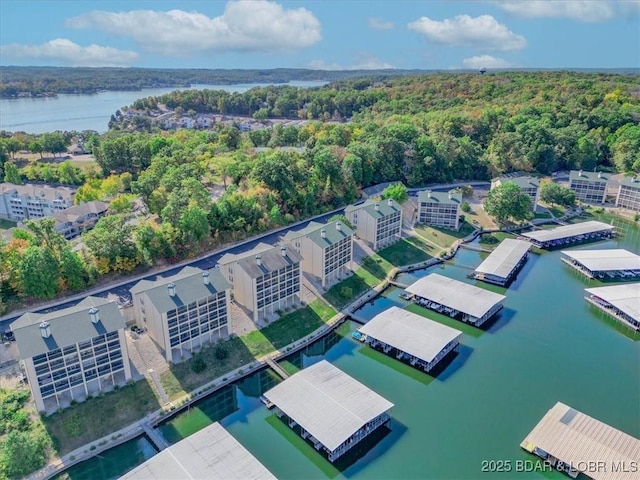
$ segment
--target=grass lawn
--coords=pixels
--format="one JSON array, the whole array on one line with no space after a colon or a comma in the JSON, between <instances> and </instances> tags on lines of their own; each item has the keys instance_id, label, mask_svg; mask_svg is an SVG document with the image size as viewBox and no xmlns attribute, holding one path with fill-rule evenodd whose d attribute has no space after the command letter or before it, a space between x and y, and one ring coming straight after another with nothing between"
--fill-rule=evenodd
<instances>
[{"instance_id":1,"label":"grass lawn","mask_svg":"<svg viewBox=\"0 0 640 480\"><path fill-rule=\"evenodd\" d=\"M59 455L63 455L87 443L102 437L133 423L159 407L159 401L146 379L74 405L48 417L41 417Z\"/></svg>"},{"instance_id":2,"label":"grass lawn","mask_svg":"<svg viewBox=\"0 0 640 480\"><path fill-rule=\"evenodd\" d=\"M380 251L378 255L390 263L396 266L401 266L408 265L425 261L433 257L433 254L437 254L437 249L433 246L416 237L409 237L398 242Z\"/></svg>"},{"instance_id":3,"label":"grass lawn","mask_svg":"<svg viewBox=\"0 0 640 480\"><path fill-rule=\"evenodd\" d=\"M161 384L171 401L234 369L252 362L257 358L272 352L289 344L313 332L337 313L318 299L306 306L282 317L277 321L258 331L253 331L241 337L235 337L215 345L211 345L202 349L200 355L208 367L202 372L196 373L191 369L192 361L186 361L171 366L170 370L163 372L160 377ZM221 360L216 357L217 345L223 345L227 352L227 357Z\"/></svg>"},{"instance_id":4,"label":"grass lawn","mask_svg":"<svg viewBox=\"0 0 640 480\"><path fill-rule=\"evenodd\" d=\"M364 261L362 266L356 270L352 276L336 284L327 291L324 296L328 301L338 309L342 308L364 292L373 287L386 278L387 273L394 267L389 261L383 258L380 254L375 254Z\"/></svg>"},{"instance_id":5,"label":"grass lawn","mask_svg":"<svg viewBox=\"0 0 640 480\"><path fill-rule=\"evenodd\" d=\"M474 231L474 227L465 221L465 222L461 224L460 229L457 231L425 225L416 225L414 228L418 236L431 243L434 244L443 249L448 249L457 240L466 237Z\"/></svg>"},{"instance_id":6,"label":"grass lawn","mask_svg":"<svg viewBox=\"0 0 640 480\"><path fill-rule=\"evenodd\" d=\"M546 219L551 218L551 214L547 212L543 212L545 213L535 213L534 218L535 219Z\"/></svg>"},{"instance_id":7,"label":"grass lawn","mask_svg":"<svg viewBox=\"0 0 640 480\"><path fill-rule=\"evenodd\" d=\"M0 218L0 230L7 230L9 229L17 226L17 223L12 221Z\"/></svg>"}]
</instances>

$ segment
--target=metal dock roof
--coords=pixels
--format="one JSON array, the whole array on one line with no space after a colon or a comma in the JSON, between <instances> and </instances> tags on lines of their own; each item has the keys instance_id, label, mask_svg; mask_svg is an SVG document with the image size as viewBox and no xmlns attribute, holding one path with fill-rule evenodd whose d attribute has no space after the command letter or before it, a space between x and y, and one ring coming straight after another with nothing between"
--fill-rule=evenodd
<instances>
[{"instance_id":1,"label":"metal dock roof","mask_svg":"<svg viewBox=\"0 0 640 480\"><path fill-rule=\"evenodd\" d=\"M393 404L325 360L323 360L298 372L266 392L264 396L331 451L335 449L368 422L374 419L391 408Z\"/></svg>"},{"instance_id":2,"label":"metal dock roof","mask_svg":"<svg viewBox=\"0 0 640 480\"><path fill-rule=\"evenodd\" d=\"M484 315L495 305L503 301L506 297L502 295L468 284L434 273L418 280L405 289L410 293L470 315L477 318L481 318Z\"/></svg>"},{"instance_id":3,"label":"metal dock roof","mask_svg":"<svg viewBox=\"0 0 640 480\"><path fill-rule=\"evenodd\" d=\"M532 451L536 447L571 465L575 469L583 472L590 477L597 480L640 479L639 470L632 471L632 464L637 466L640 455L640 440L572 408L558 401L545 415L521 443L521 447L528 451ZM626 467L626 473L621 470L622 467ZM616 465L620 470L616 472Z\"/></svg>"},{"instance_id":4,"label":"metal dock roof","mask_svg":"<svg viewBox=\"0 0 640 480\"><path fill-rule=\"evenodd\" d=\"M427 362L431 362L446 345L460 336L463 332L439 323L403 309L394 306L377 315L359 329L360 332L394 347Z\"/></svg>"},{"instance_id":5,"label":"metal dock roof","mask_svg":"<svg viewBox=\"0 0 640 480\"><path fill-rule=\"evenodd\" d=\"M589 221L580 223L561 226L546 230L538 230L526 233L522 233L521 236L533 239L539 242L545 242L586 234L607 230L611 230L615 228L614 226L598 221Z\"/></svg>"},{"instance_id":6,"label":"metal dock roof","mask_svg":"<svg viewBox=\"0 0 640 480\"><path fill-rule=\"evenodd\" d=\"M637 283L625 284L610 286L590 288L585 289L585 291L604 300L633 318L640 322L640 282Z\"/></svg>"},{"instance_id":7,"label":"metal dock roof","mask_svg":"<svg viewBox=\"0 0 640 480\"><path fill-rule=\"evenodd\" d=\"M531 244L525 241L512 239L506 239L501 242L485 260L476 268L475 272L493 275L506 279L515 267L531 248Z\"/></svg>"},{"instance_id":8,"label":"metal dock roof","mask_svg":"<svg viewBox=\"0 0 640 480\"><path fill-rule=\"evenodd\" d=\"M217 422L193 434L164 450L120 478L127 480L146 480L157 479L168 480L199 479L251 480L276 479L261 463Z\"/></svg>"},{"instance_id":9,"label":"metal dock roof","mask_svg":"<svg viewBox=\"0 0 640 480\"><path fill-rule=\"evenodd\" d=\"M591 271L605 271L628 270L633 270L640 269L640 256L623 249L616 249L604 250L563 250L561 253L573 259Z\"/></svg>"}]
</instances>

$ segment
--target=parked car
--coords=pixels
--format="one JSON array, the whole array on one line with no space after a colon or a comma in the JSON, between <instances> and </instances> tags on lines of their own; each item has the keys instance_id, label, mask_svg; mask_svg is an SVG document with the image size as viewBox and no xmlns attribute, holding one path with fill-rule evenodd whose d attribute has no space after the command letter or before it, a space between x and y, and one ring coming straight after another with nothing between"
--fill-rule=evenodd
<instances>
[{"instance_id":1,"label":"parked car","mask_svg":"<svg viewBox=\"0 0 640 480\"><path fill-rule=\"evenodd\" d=\"M15 339L14 333L10 330L6 330L3 335L3 338L8 341L14 341Z\"/></svg>"}]
</instances>

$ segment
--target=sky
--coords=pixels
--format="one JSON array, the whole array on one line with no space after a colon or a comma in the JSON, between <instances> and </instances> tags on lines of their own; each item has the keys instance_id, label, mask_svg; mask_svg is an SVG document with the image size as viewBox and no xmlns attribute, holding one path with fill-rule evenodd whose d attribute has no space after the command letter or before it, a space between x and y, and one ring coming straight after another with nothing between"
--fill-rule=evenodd
<instances>
[{"instance_id":1,"label":"sky","mask_svg":"<svg viewBox=\"0 0 640 480\"><path fill-rule=\"evenodd\" d=\"M349 69L425 69L429 70L499 68L640 68L640 0L479 0L471 1L437 0L204 0L118 1L0 0L0 65L99 66L175 68L234 68L261 69L276 68Z\"/></svg>"}]
</instances>

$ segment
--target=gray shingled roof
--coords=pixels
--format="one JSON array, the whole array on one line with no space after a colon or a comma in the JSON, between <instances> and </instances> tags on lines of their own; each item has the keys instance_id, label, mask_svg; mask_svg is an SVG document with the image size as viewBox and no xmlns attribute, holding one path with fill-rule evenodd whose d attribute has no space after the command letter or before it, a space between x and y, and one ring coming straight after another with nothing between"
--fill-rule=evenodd
<instances>
[{"instance_id":1,"label":"gray shingled roof","mask_svg":"<svg viewBox=\"0 0 640 480\"><path fill-rule=\"evenodd\" d=\"M345 208L345 212L349 212L361 209L366 211L371 216L374 218L382 217L390 215L402 209L401 205L396 201L392 201L390 206L388 200L368 200L361 205L351 205ZM377 212L374 205L378 204L379 209Z\"/></svg>"},{"instance_id":2,"label":"gray shingled roof","mask_svg":"<svg viewBox=\"0 0 640 480\"><path fill-rule=\"evenodd\" d=\"M125 327L125 322L115 302L101 298L89 296L73 307L44 314L30 313L24 314L14 322L11 328L14 333L21 358L29 358L46 352L78 343ZM43 339L39 326L44 321L49 322L51 331L50 338ZM89 311L92 307L98 308L100 320L97 324L91 323Z\"/></svg>"},{"instance_id":3,"label":"gray shingled roof","mask_svg":"<svg viewBox=\"0 0 640 480\"><path fill-rule=\"evenodd\" d=\"M588 181L595 182L607 183L610 178L610 174L601 172L593 172L572 170L570 171L569 180L584 180Z\"/></svg>"},{"instance_id":4,"label":"gray shingled roof","mask_svg":"<svg viewBox=\"0 0 640 480\"><path fill-rule=\"evenodd\" d=\"M619 182L623 185L629 187L634 187L632 188L640 189L640 177L625 177Z\"/></svg>"},{"instance_id":5,"label":"gray shingled roof","mask_svg":"<svg viewBox=\"0 0 640 480\"><path fill-rule=\"evenodd\" d=\"M539 179L529 176L518 176L512 177L504 176L493 180L494 182L498 182L501 184L508 182L514 183L515 184L522 188L529 188L533 187L538 188L540 183Z\"/></svg>"},{"instance_id":6,"label":"gray shingled roof","mask_svg":"<svg viewBox=\"0 0 640 480\"><path fill-rule=\"evenodd\" d=\"M326 247L337 243L345 238L353 235L353 230L341 222L341 230L336 229L339 221L335 221L326 224L322 224L317 222L310 222L306 228L295 232L289 231L283 238L288 241L292 241L298 238L307 237L322 248L326 248ZM325 238L322 237L322 230L324 229L326 234Z\"/></svg>"},{"instance_id":7,"label":"gray shingled roof","mask_svg":"<svg viewBox=\"0 0 640 480\"><path fill-rule=\"evenodd\" d=\"M44 185L32 185L34 184L17 185L9 183L0 183L0 194L9 194L15 191L21 195L25 195L37 198L46 198L52 200L56 199L60 197L67 199L72 198L75 193L75 190L68 187L52 187Z\"/></svg>"},{"instance_id":8,"label":"gray shingled roof","mask_svg":"<svg viewBox=\"0 0 640 480\"><path fill-rule=\"evenodd\" d=\"M228 253L224 255L219 259L218 263L221 265L226 265L230 263L238 261L246 257L255 257L256 254L260 254L265 251L269 250L273 248L273 246L265 243L260 243L252 249L248 251L237 254Z\"/></svg>"},{"instance_id":9,"label":"gray shingled roof","mask_svg":"<svg viewBox=\"0 0 640 480\"><path fill-rule=\"evenodd\" d=\"M462 203L462 196L460 193L446 192L437 192L426 190L418 193L418 202L434 203L447 204L454 204L458 205ZM451 198L448 197L451 193Z\"/></svg>"},{"instance_id":10,"label":"gray shingled roof","mask_svg":"<svg viewBox=\"0 0 640 480\"><path fill-rule=\"evenodd\" d=\"M206 270L209 274L209 284L205 285L203 279L204 270L194 267L186 267L177 274L173 276L159 279L155 281L142 280L129 290L133 294L146 292L150 300L159 312L163 313L208 297L214 294L231 288L230 284L226 281L218 269ZM169 296L167 284L171 283L175 285L176 293L174 297Z\"/></svg>"}]
</instances>

